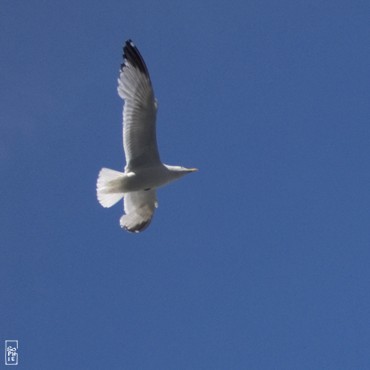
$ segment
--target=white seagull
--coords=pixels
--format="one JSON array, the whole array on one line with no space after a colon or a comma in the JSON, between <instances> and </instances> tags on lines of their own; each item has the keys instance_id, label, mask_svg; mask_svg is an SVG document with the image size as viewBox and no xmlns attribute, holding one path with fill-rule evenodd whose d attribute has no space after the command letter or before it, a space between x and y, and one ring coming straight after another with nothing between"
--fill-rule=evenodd
<instances>
[{"instance_id":1,"label":"white seagull","mask_svg":"<svg viewBox=\"0 0 370 370\"><path fill-rule=\"evenodd\" d=\"M124 214L120 219L120 226L130 232L142 232L150 223L157 205L156 188L163 186L189 173L197 171L197 169L166 165L161 162L157 146L156 135L156 121L157 105L148 70L144 61L139 51L132 41L128 39L123 48L123 55L124 61L121 67L118 82L118 94L124 100L123 117L123 143L126 160L125 172L120 172L106 168L102 168L99 174L97 182L97 198L102 206L108 208L124 198Z\"/></svg>"}]
</instances>

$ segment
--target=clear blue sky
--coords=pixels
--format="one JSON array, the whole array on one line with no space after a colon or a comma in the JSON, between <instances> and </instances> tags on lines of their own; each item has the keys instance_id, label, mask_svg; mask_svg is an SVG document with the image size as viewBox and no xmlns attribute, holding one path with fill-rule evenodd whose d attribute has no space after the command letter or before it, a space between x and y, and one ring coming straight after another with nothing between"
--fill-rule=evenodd
<instances>
[{"instance_id":1,"label":"clear blue sky","mask_svg":"<svg viewBox=\"0 0 370 370\"><path fill-rule=\"evenodd\" d=\"M366 1L128 1L31 1L3 0L0 7L0 129L1 257L0 346L7 339L19 339L19 370L82 369L370 369L370 3ZM131 235L118 227L123 205L106 210L97 203L95 191L96 177L102 166L122 170L124 165L121 130L122 103L116 92L122 44L132 37L147 62L159 103L158 135L161 157L166 163L197 167L201 170L159 191L159 206L151 226L140 235Z\"/></svg>"}]
</instances>

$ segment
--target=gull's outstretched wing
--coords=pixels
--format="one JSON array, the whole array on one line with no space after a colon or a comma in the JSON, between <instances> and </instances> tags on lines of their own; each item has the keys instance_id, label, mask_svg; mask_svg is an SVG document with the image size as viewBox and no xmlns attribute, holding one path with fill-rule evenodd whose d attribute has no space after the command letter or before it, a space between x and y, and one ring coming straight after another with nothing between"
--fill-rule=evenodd
<instances>
[{"instance_id":1,"label":"gull's outstretched wing","mask_svg":"<svg viewBox=\"0 0 370 370\"><path fill-rule=\"evenodd\" d=\"M125 101L123 112L123 141L127 167L130 171L136 168L160 163L160 159L157 146L156 133L156 116L157 106L148 70L143 59L138 50L131 40L127 40L123 49L123 53L124 62L121 66L120 75L118 81L118 94Z\"/></svg>"},{"instance_id":2,"label":"gull's outstretched wing","mask_svg":"<svg viewBox=\"0 0 370 370\"><path fill-rule=\"evenodd\" d=\"M124 207L125 215L121 216L120 223L121 227L125 229L130 232L135 232L137 233L142 231L149 226L155 210L157 206L156 191L153 189L152 189L145 191L145 190L134 192L126 193L124 197Z\"/></svg>"}]
</instances>

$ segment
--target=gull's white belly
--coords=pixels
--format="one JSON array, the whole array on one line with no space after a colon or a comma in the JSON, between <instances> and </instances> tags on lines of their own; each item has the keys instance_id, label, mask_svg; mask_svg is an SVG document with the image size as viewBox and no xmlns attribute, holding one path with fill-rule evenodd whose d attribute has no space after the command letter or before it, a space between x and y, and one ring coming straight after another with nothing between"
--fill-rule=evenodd
<instances>
[{"instance_id":1,"label":"gull's white belly","mask_svg":"<svg viewBox=\"0 0 370 370\"><path fill-rule=\"evenodd\" d=\"M155 188L162 186L170 182L174 179L171 173L165 166L161 165L161 166L150 168L142 168L135 171L125 172L124 176L120 179L121 183L121 191L124 193Z\"/></svg>"}]
</instances>

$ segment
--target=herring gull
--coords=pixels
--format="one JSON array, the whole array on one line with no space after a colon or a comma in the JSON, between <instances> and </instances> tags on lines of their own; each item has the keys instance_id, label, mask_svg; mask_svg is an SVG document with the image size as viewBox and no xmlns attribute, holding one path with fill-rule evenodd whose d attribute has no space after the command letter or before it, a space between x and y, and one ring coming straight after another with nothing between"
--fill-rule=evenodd
<instances>
[{"instance_id":1,"label":"herring gull","mask_svg":"<svg viewBox=\"0 0 370 370\"><path fill-rule=\"evenodd\" d=\"M126 161L125 171L121 172L106 168L102 168L99 174L97 182L97 197L100 204L108 209L123 198L125 214L120 218L120 226L130 232L140 232L150 225L155 209L158 205L156 194L156 188L163 186L189 173L197 171L197 169L166 165L161 162L158 150L156 136L156 121L157 105L148 70L144 61L139 51L132 41L128 39L123 48L123 55L124 61L121 67L118 82L118 94L124 100L123 117L123 144Z\"/></svg>"}]
</instances>

